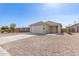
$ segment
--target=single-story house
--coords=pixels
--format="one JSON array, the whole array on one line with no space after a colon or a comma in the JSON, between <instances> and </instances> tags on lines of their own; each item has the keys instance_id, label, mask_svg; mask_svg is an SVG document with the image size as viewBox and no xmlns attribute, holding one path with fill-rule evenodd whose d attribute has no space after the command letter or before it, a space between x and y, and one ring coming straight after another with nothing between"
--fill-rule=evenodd
<instances>
[{"instance_id":1,"label":"single-story house","mask_svg":"<svg viewBox=\"0 0 79 59\"><path fill-rule=\"evenodd\" d=\"M30 32L30 28L28 27L24 27L22 28L17 28L16 27L15 32Z\"/></svg>"},{"instance_id":2,"label":"single-story house","mask_svg":"<svg viewBox=\"0 0 79 59\"><path fill-rule=\"evenodd\" d=\"M38 22L30 25L30 32L33 33L41 34L52 33L61 33L62 31L62 25L59 23L54 22L50 21L46 21L48 22Z\"/></svg>"},{"instance_id":3,"label":"single-story house","mask_svg":"<svg viewBox=\"0 0 79 59\"><path fill-rule=\"evenodd\" d=\"M71 26L67 27L69 28L71 32L78 33L79 33L79 23L78 23L76 24L75 24Z\"/></svg>"},{"instance_id":4,"label":"single-story house","mask_svg":"<svg viewBox=\"0 0 79 59\"><path fill-rule=\"evenodd\" d=\"M30 28L26 27L22 27L24 28L19 28L20 30L20 32L30 32Z\"/></svg>"}]
</instances>

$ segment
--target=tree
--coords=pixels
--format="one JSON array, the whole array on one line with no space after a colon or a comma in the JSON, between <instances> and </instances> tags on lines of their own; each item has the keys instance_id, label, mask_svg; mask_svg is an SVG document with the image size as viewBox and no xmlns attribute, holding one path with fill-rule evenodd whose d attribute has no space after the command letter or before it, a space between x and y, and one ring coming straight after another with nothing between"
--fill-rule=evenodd
<instances>
[{"instance_id":1,"label":"tree","mask_svg":"<svg viewBox=\"0 0 79 59\"><path fill-rule=\"evenodd\" d=\"M14 32L15 28L16 28L16 24L11 24L10 27L11 32Z\"/></svg>"},{"instance_id":2,"label":"tree","mask_svg":"<svg viewBox=\"0 0 79 59\"><path fill-rule=\"evenodd\" d=\"M2 26L1 29L2 34L4 32L9 32L10 30L11 29L7 26Z\"/></svg>"}]
</instances>

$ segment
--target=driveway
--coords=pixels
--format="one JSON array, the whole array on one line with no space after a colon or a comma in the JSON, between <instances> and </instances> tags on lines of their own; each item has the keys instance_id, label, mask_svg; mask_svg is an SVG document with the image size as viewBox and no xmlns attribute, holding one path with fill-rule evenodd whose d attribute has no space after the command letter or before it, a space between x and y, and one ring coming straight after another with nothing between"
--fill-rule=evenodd
<instances>
[{"instance_id":1,"label":"driveway","mask_svg":"<svg viewBox=\"0 0 79 59\"><path fill-rule=\"evenodd\" d=\"M11 36L0 37L0 44L2 44L14 41L23 39L28 38L34 36L36 35L33 35L23 34L20 34Z\"/></svg>"},{"instance_id":2,"label":"driveway","mask_svg":"<svg viewBox=\"0 0 79 59\"><path fill-rule=\"evenodd\" d=\"M33 35L23 34L19 34L17 35L5 36L3 37L2 35L0 38L0 45L3 44L16 41L16 40L20 40L34 36L36 35ZM9 56L10 55L6 50L1 47L0 48L0 56Z\"/></svg>"}]
</instances>

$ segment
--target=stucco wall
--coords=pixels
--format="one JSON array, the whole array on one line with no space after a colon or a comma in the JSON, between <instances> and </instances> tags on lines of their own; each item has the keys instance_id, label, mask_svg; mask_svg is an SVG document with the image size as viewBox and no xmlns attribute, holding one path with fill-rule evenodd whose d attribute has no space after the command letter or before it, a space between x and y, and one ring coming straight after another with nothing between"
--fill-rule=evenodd
<instances>
[{"instance_id":1,"label":"stucco wall","mask_svg":"<svg viewBox=\"0 0 79 59\"><path fill-rule=\"evenodd\" d=\"M44 24L45 31L44 29L45 33L49 33L50 31L50 30L49 26L45 25Z\"/></svg>"},{"instance_id":2,"label":"stucco wall","mask_svg":"<svg viewBox=\"0 0 79 59\"><path fill-rule=\"evenodd\" d=\"M30 32L40 34L53 33L57 33L58 32L58 28L55 26L50 28L49 26L45 25L37 25L35 26L31 26L30 28ZM59 30L61 30L60 28Z\"/></svg>"},{"instance_id":3,"label":"stucco wall","mask_svg":"<svg viewBox=\"0 0 79 59\"><path fill-rule=\"evenodd\" d=\"M42 25L38 25L36 26L31 26L30 28L30 32L40 34L45 34L46 32L46 28Z\"/></svg>"}]
</instances>

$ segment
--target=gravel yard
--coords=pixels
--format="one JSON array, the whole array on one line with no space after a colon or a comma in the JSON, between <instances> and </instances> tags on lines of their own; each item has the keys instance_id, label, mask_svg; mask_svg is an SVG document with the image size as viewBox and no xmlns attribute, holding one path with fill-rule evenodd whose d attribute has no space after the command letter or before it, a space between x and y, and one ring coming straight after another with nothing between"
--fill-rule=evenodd
<instances>
[{"instance_id":1,"label":"gravel yard","mask_svg":"<svg viewBox=\"0 0 79 59\"><path fill-rule=\"evenodd\" d=\"M23 33L0 33L0 37L4 37L16 35L21 34L25 34Z\"/></svg>"},{"instance_id":2,"label":"gravel yard","mask_svg":"<svg viewBox=\"0 0 79 59\"><path fill-rule=\"evenodd\" d=\"M19 40L12 42L4 44L1 45L1 47L8 51L11 55L16 56L77 56L78 55L79 57L79 34L70 35L66 34L62 35L56 35L50 34L48 35L42 35L38 36L40 35L36 36L35 36L21 40Z\"/></svg>"}]
</instances>

